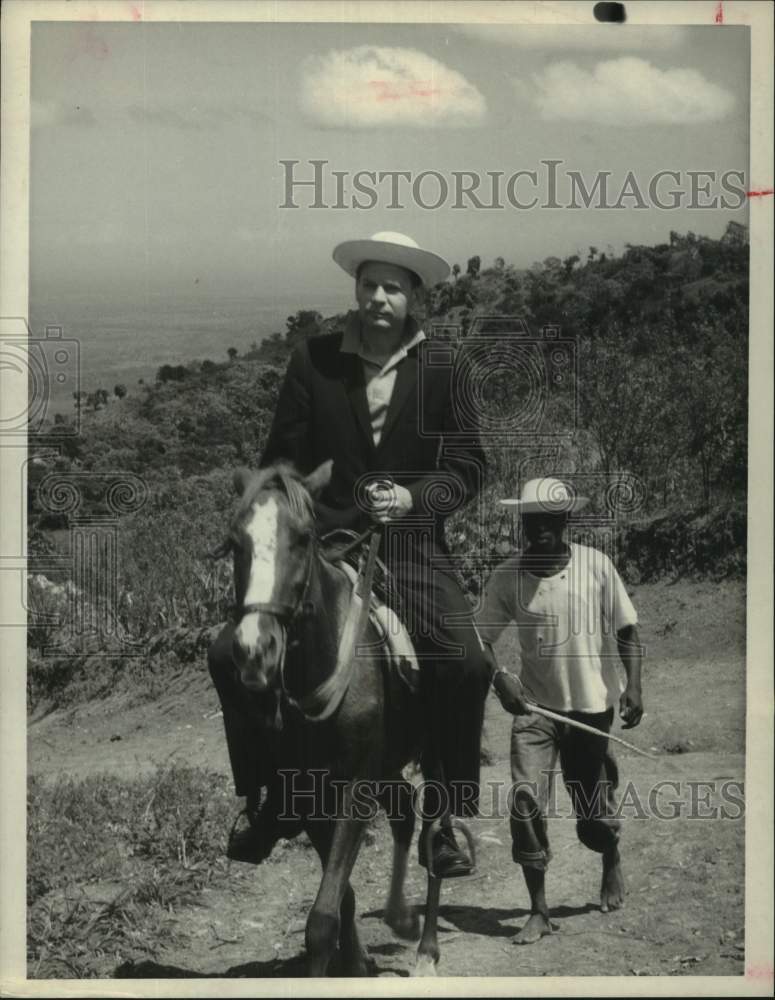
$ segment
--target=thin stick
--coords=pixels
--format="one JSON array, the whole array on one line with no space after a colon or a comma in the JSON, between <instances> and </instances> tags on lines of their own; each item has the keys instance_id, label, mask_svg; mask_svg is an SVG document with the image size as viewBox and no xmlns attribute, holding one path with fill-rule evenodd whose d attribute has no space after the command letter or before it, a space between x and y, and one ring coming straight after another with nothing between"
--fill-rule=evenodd
<instances>
[{"instance_id":1,"label":"thin stick","mask_svg":"<svg viewBox=\"0 0 775 1000\"><path fill-rule=\"evenodd\" d=\"M660 758L637 747L622 738L610 733L606 733L587 724L580 722L538 706L529 702L525 702L528 708L535 713L589 733L612 740L626 747L634 752L651 760L658 761Z\"/></svg>"}]
</instances>

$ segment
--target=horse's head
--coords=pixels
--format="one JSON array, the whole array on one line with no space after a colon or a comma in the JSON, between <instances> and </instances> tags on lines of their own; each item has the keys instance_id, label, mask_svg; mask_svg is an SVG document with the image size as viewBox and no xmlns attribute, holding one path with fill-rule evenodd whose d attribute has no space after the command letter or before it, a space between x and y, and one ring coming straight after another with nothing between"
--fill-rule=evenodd
<instances>
[{"instance_id":1,"label":"horse's head","mask_svg":"<svg viewBox=\"0 0 775 1000\"><path fill-rule=\"evenodd\" d=\"M331 473L331 462L327 462L304 479L290 465L276 465L255 473L240 469L234 476L235 487L241 497L237 512L231 524L227 544L233 553L236 606L236 624L233 640L233 658L243 684L249 690L259 692L276 686L285 651L287 630L305 609L315 556L313 495L327 483Z\"/></svg>"}]
</instances>

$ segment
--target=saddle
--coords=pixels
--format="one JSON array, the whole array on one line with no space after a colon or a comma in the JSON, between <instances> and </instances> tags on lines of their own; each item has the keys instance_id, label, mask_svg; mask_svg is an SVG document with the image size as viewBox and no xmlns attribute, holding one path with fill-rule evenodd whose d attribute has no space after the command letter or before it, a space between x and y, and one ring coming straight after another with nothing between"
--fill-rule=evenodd
<instances>
[{"instance_id":1,"label":"saddle","mask_svg":"<svg viewBox=\"0 0 775 1000\"><path fill-rule=\"evenodd\" d=\"M371 591L369 617L387 650L390 669L415 693L419 687L419 665L412 640L402 620L403 603L397 589L393 575L383 561L377 557ZM359 535L347 529L336 529L321 539L323 557L343 571L354 589L357 580L362 543L358 545Z\"/></svg>"},{"instance_id":2,"label":"saddle","mask_svg":"<svg viewBox=\"0 0 775 1000\"><path fill-rule=\"evenodd\" d=\"M357 533L349 529L339 528L328 533L320 538L321 554L328 562L341 567L346 564L357 573L359 569L359 561L363 543L358 544L360 537ZM403 621L404 615L403 602L392 573L381 559L377 556L372 584L372 592L378 601L386 605Z\"/></svg>"}]
</instances>

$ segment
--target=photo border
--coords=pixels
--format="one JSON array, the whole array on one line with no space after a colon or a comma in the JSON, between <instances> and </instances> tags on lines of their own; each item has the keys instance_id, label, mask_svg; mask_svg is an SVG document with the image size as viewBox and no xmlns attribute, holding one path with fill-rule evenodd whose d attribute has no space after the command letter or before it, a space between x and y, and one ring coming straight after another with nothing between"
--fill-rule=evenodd
<instances>
[{"instance_id":1,"label":"photo border","mask_svg":"<svg viewBox=\"0 0 775 1000\"><path fill-rule=\"evenodd\" d=\"M773 197L769 194L750 198L749 452L747 626L745 968L765 975L625 977L443 977L421 980L193 979L135 980L67 980L30 980L26 979L25 908L26 823L26 641L24 628L6 629L2 638L3 668L0 674L0 787L4 807L0 813L0 881L3 889L0 916L0 994L11 996L99 996L253 996L296 995L556 996L558 991L567 996L771 996L773 949L773 892L772 459ZM2 8L2 155L0 182L0 316L28 316L29 246L29 67L31 22L77 20L152 23L164 21L303 21L455 23L593 24L593 3L434 2L428 3L230 2L226 0L165 0L98 2L51 0L6 0ZM771 189L773 178L772 138L773 80L772 5L753 2L630 2L626 3L628 25L707 25L718 22L751 26L750 187L757 191ZM19 517L24 518L26 443L0 447L0 513L11 514L0 520L0 569L24 566L24 553L17 553ZM0 602L18 613L20 573L0 572ZM14 413L26 404L17 380L0 394L0 414Z\"/></svg>"}]
</instances>

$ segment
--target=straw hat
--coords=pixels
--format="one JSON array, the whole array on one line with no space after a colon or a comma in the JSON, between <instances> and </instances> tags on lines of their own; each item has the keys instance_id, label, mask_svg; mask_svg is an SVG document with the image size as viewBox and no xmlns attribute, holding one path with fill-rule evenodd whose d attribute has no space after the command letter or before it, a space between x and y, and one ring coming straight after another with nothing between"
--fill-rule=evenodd
<instances>
[{"instance_id":1,"label":"straw hat","mask_svg":"<svg viewBox=\"0 0 775 1000\"><path fill-rule=\"evenodd\" d=\"M422 249L411 237L395 232L379 232L368 238L345 241L336 246L333 252L333 259L349 274L355 278L358 267L366 261L375 261L387 263L405 268L417 274L425 287L429 288L446 279L450 272L450 265L440 256L430 251Z\"/></svg>"},{"instance_id":2,"label":"straw hat","mask_svg":"<svg viewBox=\"0 0 775 1000\"><path fill-rule=\"evenodd\" d=\"M509 498L499 501L502 505L516 507L521 514L536 513L551 513L555 514L568 513L580 510L588 504L589 498L575 495L565 483L557 479L549 477L531 479L525 483L520 498Z\"/></svg>"}]
</instances>

